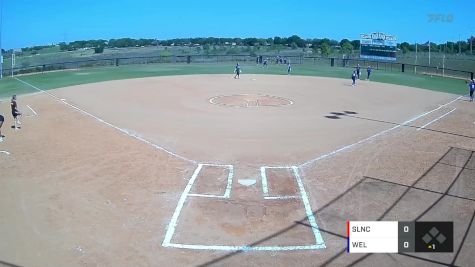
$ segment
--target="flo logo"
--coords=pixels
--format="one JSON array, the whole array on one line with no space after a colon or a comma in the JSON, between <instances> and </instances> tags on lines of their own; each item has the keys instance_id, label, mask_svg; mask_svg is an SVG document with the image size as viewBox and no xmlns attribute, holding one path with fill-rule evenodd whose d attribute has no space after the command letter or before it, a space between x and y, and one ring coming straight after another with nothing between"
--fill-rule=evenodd
<instances>
[{"instance_id":1,"label":"flo logo","mask_svg":"<svg viewBox=\"0 0 475 267\"><path fill-rule=\"evenodd\" d=\"M428 15L428 22L431 23L435 23L439 22L444 23L452 23L454 19L454 16L451 14L441 14L431 13L426 15Z\"/></svg>"}]
</instances>

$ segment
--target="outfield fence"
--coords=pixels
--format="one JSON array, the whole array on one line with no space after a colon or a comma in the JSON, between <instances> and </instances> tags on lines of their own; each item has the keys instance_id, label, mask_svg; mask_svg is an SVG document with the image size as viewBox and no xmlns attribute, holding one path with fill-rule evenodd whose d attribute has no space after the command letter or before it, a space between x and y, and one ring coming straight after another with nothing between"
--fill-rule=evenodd
<instances>
[{"instance_id":1,"label":"outfield fence","mask_svg":"<svg viewBox=\"0 0 475 267\"><path fill-rule=\"evenodd\" d=\"M245 55L172 55L168 56L151 56L102 58L60 62L46 62L43 64L32 65L22 64L18 66L3 69L3 75L6 76L33 73L40 73L49 71L81 69L85 68L107 66L114 66L138 64L164 64L168 63L181 64L216 64L225 63L232 64L238 62L245 65L254 64L261 64L267 60L268 64L302 64L333 68L356 68L359 64L364 74L366 68L370 66L374 69L392 72L399 72L455 78L462 79L474 79L474 73L470 71L444 68L433 66L418 65L395 62L376 61L359 59L350 59L319 57L305 56L288 56L266 55L257 56Z\"/></svg>"}]
</instances>

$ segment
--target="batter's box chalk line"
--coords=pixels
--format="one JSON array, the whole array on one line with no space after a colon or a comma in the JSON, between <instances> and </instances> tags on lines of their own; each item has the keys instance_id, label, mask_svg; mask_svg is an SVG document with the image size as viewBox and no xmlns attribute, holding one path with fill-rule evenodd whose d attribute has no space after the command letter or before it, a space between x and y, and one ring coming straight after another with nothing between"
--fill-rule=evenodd
<instances>
[{"instance_id":1,"label":"batter's box chalk line","mask_svg":"<svg viewBox=\"0 0 475 267\"><path fill-rule=\"evenodd\" d=\"M234 172L233 165L229 165L209 164L201 164L201 166L218 167L227 169L228 171L227 185L225 191L226 192L222 195L218 195L198 194L191 194L190 192L189 196L197 197L216 198L220 198L225 199L230 198L232 186Z\"/></svg>"},{"instance_id":2,"label":"batter's box chalk line","mask_svg":"<svg viewBox=\"0 0 475 267\"><path fill-rule=\"evenodd\" d=\"M183 244L171 242L177 226L179 217L186 201L189 196L194 197L198 196L200 197L229 198L232 186L233 165L204 164L200 163L195 170L180 197L177 204L176 208L168 225L165 237L162 243L163 247L199 250L241 251L284 251L307 250L314 250L327 248L321 235L306 192L299 173L298 167L294 166L276 167L271 167L265 166L260 168L262 179L264 180L266 169L286 169L290 170L294 177L298 186L300 196L291 198L301 199L306 216L310 224L315 240L315 244L307 245L279 246L252 246L246 245L240 246L218 245L190 244ZM225 194L222 196L214 196L190 194L190 192L195 182L204 166L221 167L229 170L228 178L228 182ZM270 199L265 199L262 201L269 200ZM285 199L281 197L280 199Z\"/></svg>"},{"instance_id":3,"label":"batter's box chalk line","mask_svg":"<svg viewBox=\"0 0 475 267\"><path fill-rule=\"evenodd\" d=\"M264 166L260 168L261 177L262 181L262 187L264 199L269 200L275 200L282 199L280 200L296 199L301 197L299 196L270 196L269 193L268 182L266 169L288 169L292 170L292 167L274 167ZM295 178L295 173L294 176Z\"/></svg>"}]
</instances>

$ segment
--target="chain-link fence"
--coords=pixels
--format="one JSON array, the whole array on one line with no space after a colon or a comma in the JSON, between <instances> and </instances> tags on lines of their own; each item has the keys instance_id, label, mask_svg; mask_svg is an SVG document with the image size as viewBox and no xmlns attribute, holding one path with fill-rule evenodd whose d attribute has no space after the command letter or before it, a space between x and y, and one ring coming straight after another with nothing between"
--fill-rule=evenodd
<instances>
[{"instance_id":1,"label":"chain-link fence","mask_svg":"<svg viewBox=\"0 0 475 267\"><path fill-rule=\"evenodd\" d=\"M164 64L168 63L181 64L209 64L232 63L239 62L245 64L262 64L265 60L269 64L300 64L315 65L327 67L354 68L359 65L364 69L370 66L374 69L392 72L401 72L464 79L473 79L473 72L462 70L443 68L436 66L431 66L401 63L402 62L393 62L375 61L359 59L350 59L319 57L267 55L253 56L247 54L243 55L185 55L151 56L117 57L58 62L49 62L42 64L31 65L23 63L13 68L13 73L11 68L3 68L3 76L59 70L91 68L89 67L114 66L137 64Z\"/></svg>"}]
</instances>

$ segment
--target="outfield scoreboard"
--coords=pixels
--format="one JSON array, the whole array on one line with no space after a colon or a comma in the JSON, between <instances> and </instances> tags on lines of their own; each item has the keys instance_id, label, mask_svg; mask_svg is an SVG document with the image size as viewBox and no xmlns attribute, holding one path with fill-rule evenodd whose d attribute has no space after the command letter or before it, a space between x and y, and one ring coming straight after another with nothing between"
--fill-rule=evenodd
<instances>
[{"instance_id":1,"label":"outfield scoreboard","mask_svg":"<svg viewBox=\"0 0 475 267\"><path fill-rule=\"evenodd\" d=\"M376 32L378 33L364 34L360 34L360 58L365 59L373 60L377 60L396 61L397 42L396 36L388 35L382 33Z\"/></svg>"},{"instance_id":2,"label":"outfield scoreboard","mask_svg":"<svg viewBox=\"0 0 475 267\"><path fill-rule=\"evenodd\" d=\"M416 222L380 221L347 221L347 252L352 253L390 253L413 252L453 252L453 222Z\"/></svg>"}]
</instances>

